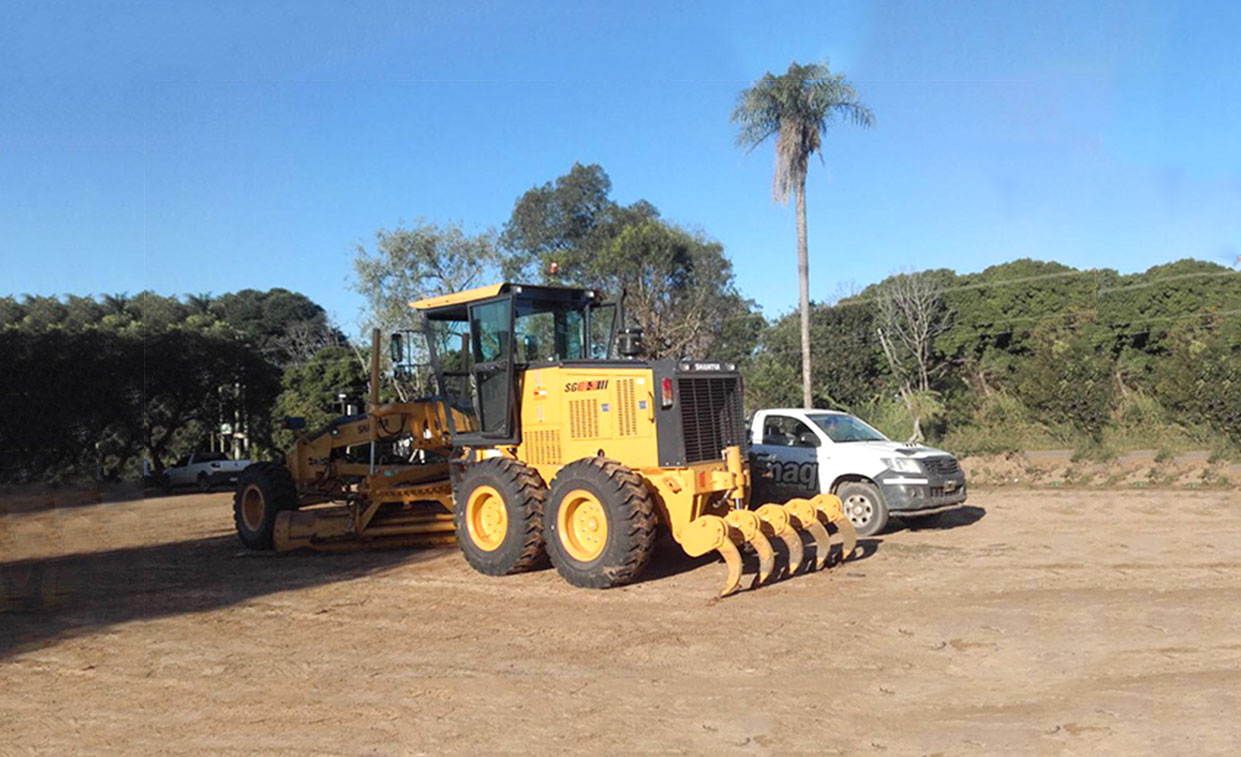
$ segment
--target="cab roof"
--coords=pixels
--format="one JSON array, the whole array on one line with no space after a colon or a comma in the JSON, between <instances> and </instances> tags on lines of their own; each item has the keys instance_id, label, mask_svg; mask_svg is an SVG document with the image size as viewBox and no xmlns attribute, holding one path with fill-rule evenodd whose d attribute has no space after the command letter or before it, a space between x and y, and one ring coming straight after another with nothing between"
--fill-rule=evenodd
<instances>
[{"instance_id":1,"label":"cab roof","mask_svg":"<svg viewBox=\"0 0 1241 757\"><path fill-rule=\"evenodd\" d=\"M507 290L510 285L506 282L487 285L459 292L420 299L409 303L410 307L419 310L429 310L452 305L466 304L497 296Z\"/></svg>"},{"instance_id":2,"label":"cab roof","mask_svg":"<svg viewBox=\"0 0 1241 757\"><path fill-rule=\"evenodd\" d=\"M468 305L493 298L511 292L536 300L540 299L567 302L585 302L597 298L597 291L589 289L522 284L507 282L501 282L454 293L426 298L410 302L409 306L430 316L434 314L451 319L466 316Z\"/></svg>"}]
</instances>

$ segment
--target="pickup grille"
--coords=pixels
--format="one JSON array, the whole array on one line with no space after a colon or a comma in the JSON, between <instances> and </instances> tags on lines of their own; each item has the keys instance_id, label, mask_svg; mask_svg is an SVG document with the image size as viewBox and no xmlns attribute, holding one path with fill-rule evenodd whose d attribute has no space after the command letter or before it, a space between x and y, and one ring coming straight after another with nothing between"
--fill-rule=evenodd
<instances>
[{"instance_id":1,"label":"pickup grille","mask_svg":"<svg viewBox=\"0 0 1241 757\"><path fill-rule=\"evenodd\" d=\"M952 476L960 474L961 470L958 462L954 457L948 456L940 456L921 459L921 462L928 472L942 476Z\"/></svg>"},{"instance_id":2,"label":"pickup grille","mask_svg":"<svg viewBox=\"0 0 1241 757\"><path fill-rule=\"evenodd\" d=\"M744 419L739 376L720 377L680 376L677 380L678 400L680 407L686 464L719 459L724 448L733 445L744 446Z\"/></svg>"}]
</instances>

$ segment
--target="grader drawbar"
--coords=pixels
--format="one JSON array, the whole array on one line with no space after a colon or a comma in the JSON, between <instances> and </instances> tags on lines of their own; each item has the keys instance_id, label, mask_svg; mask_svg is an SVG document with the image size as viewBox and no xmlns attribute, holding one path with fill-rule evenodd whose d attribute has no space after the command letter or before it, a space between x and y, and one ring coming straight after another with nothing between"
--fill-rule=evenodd
<instances>
[{"instance_id":1,"label":"grader drawbar","mask_svg":"<svg viewBox=\"0 0 1241 757\"><path fill-rule=\"evenodd\" d=\"M717 553L729 569L721 596L741 588L745 551L757 556L756 586L777 575L777 543L785 557L785 576L853 558L857 539L838 498L830 494L751 508L751 474L746 460L742 384L734 365L722 362L642 360L641 331L621 328L624 304L600 303L592 290L504 283L410 303L422 315L426 348L439 394L410 402L379 403L379 334L374 335L369 403L364 414L343 417L299 439L284 463L256 463L241 474L233 507L242 543L254 549L340 549L365 544L419 544L455 542L471 566L487 575L506 575L534 568L547 559L573 586L605 588L632 582L649 561L659 531L666 530L691 558ZM408 371L418 358L409 332L392 335L391 354L396 372Z\"/></svg>"}]
</instances>

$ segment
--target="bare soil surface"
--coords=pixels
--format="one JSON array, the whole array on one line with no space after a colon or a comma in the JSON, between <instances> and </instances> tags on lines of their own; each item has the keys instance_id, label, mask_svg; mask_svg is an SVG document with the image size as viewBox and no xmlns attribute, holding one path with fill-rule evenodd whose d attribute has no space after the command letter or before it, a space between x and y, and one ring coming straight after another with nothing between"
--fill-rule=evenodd
<instances>
[{"instance_id":1,"label":"bare soil surface","mask_svg":"<svg viewBox=\"0 0 1241 757\"><path fill-rule=\"evenodd\" d=\"M1005 490L974 491L966 508L865 541L866 557L825 573L801 575L719 601L712 600L724 567L663 548L640 584L605 592L573 589L548 570L498 580L473 573L453 548L275 556L246 552L232 533L230 494L186 495L0 516L0 753L307 754L561 752L616 754L639 752L869 754L1233 754L1241 752L1241 497L1234 491Z\"/></svg>"}]
</instances>

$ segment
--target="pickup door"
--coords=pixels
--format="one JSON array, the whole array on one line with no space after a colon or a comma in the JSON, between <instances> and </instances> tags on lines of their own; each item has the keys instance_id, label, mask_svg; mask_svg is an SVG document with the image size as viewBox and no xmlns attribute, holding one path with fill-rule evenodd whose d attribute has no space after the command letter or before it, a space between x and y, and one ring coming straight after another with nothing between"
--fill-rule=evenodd
<instances>
[{"instance_id":1,"label":"pickup door","mask_svg":"<svg viewBox=\"0 0 1241 757\"><path fill-rule=\"evenodd\" d=\"M817 433L800 419L776 413L768 413L755 420L762 423L751 447L754 499L756 503L782 502L799 497L811 497L820 493L819 466L819 449L821 441Z\"/></svg>"},{"instance_id":2,"label":"pickup door","mask_svg":"<svg viewBox=\"0 0 1241 757\"><path fill-rule=\"evenodd\" d=\"M192 459L192 455L184 455L173 464L165 473L171 486L183 486L193 483L193 479L190 475L189 467Z\"/></svg>"}]
</instances>

